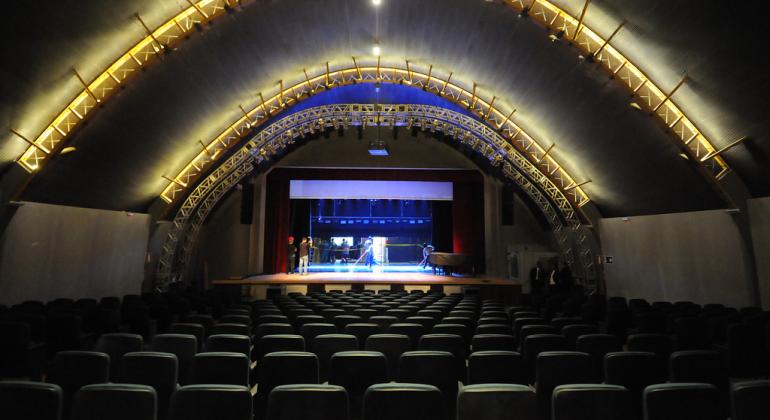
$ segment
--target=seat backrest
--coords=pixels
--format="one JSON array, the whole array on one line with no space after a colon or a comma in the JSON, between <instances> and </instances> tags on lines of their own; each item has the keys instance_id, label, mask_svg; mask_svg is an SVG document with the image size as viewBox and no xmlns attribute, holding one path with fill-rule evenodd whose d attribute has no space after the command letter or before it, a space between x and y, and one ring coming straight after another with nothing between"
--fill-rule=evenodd
<instances>
[{"instance_id":1,"label":"seat backrest","mask_svg":"<svg viewBox=\"0 0 770 420\"><path fill-rule=\"evenodd\" d=\"M420 339L418 346L418 350L424 350L445 351L450 353L454 356L457 367L458 380L465 380L465 361L467 357L467 346L465 341L461 336L454 334L425 334Z\"/></svg>"},{"instance_id":2,"label":"seat backrest","mask_svg":"<svg viewBox=\"0 0 770 420\"><path fill-rule=\"evenodd\" d=\"M172 397L169 410L169 420L208 420L212 419L223 420L252 420L253 406L251 394L248 388L244 386L222 385L188 385L177 390Z\"/></svg>"},{"instance_id":3,"label":"seat backrest","mask_svg":"<svg viewBox=\"0 0 770 420\"><path fill-rule=\"evenodd\" d=\"M194 315L189 315L183 318L182 322L185 323L200 324L204 329L204 336L207 337L211 332L212 328L214 324L214 320L211 315L203 314L196 314Z\"/></svg>"},{"instance_id":4,"label":"seat backrest","mask_svg":"<svg viewBox=\"0 0 770 420\"><path fill-rule=\"evenodd\" d=\"M176 355L178 366L178 382L182 385L186 385L190 383L191 377L191 372L193 360L198 348L196 336L184 334L160 334L153 337L149 347L150 351L170 353Z\"/></svg>"},{"instance_id":5,"label":"seat backrest","mask_svg":"<svg viewBox=\"0 0 770 420\"><path fill-rule=\"evenodd\" d=\"M100 336L94 348L95 351L106 353L110 356L110 376L111 380L115 381L120 373L122 358L125 353L141 351L143 348L143 340L142 335L122 333L109 333Z\"/></svg>"},{"instance_id":6,"label":"seat backrest","mask_svg":"<svg viewBox=\"0 0 770 420\"><path fill-rule=\"evenodd\" d=\"M330 362L332 355L338 352L345 351L351 351L359 349L358 341L355 336L347 334L324 334L314 337L313 352L318 357L319 365L319 376L320 382L325 382L328 378Z\"/></svg>"},{"instance_id":7,"label":"seat backrest","mask_svg":"<svg viewBox=\"0 0 770 420\"><path fill-rule=\"evenodd\" d=\"M754 380L756 381L737 382L731 385L731 408L732 406L731 420L763 420L768 418L768 403L770 400L770 380Z\"/></svg>"},{"instance_id":8,"label":"seat backrest","mask_svg":"<svg viewBox=\"0 0 770 420\"><path fill-rule=\"evenodd\" d=\"M420 316L416 315L405 318L405 322L410 323L416 323L422 325L425 331L429 331L437 324L437 320L432 317L428 316Z\"/></svg>"},{"instance_id":9,"label":"seat backrest","mask_svg":"<svg viewBox=\"0 0 770 420\"><path fill-rule=\"evenodd\" d=\"M573 384L556 386L552 395L552 420L615 420L631 418L633 401L630 392L623 386L602 384Z\"/></svg>"},{"instance_id":10,"label":"seat backrest","mask_svg":"<svg viewBox=\"0 0 770 420\"><path fill-rule=\"evenodd\" d=\"M272 352L287 351L305 351L306 348L304 339L301 335L291 334L275 334L262 336L257 342L256 347L255 356L258 361L262 359L264 355Z\"/></svg>"},{"instance_id":11,"label":"seat backrest","mask_svg":"<svg viewBox=\"0 0 770 420\"><path fill-rule=\"evenodd\" d=\"M333 318L333 323L337 326L338 330L347 333L346 329L347 325L352 324L357 324L363 322L362 318L356 315L351 315L338 315Z\"/></svg>"},{"instance_id":12,"label":"seat backrest","mask_svg":"<svg viewBox=\"0 0 770 420\"><path fill-rule=\"evenodd\" d=\"M639 419L641 414L642 393L647 386L667 382L667 369L660 359L653 353L647 352L630 352L611 352L606 354L604 359L605 373L605 383L622 386L629 390L635 403L633 408Z\"/></svg>"},{"instance_id":13,"label":"seat backrest","mask_svg":"<svg viewBox=\"0 0 770 420\"><path fill-rule=\"evenodd\" d=\"M483 324L478 326L475 331L474 335L490 334L494 334L511 335L512 331L511 327L507 324Z\"/></svg>"},{"instance_id":14,"label":"seat backrest","mask_svg":"<svg viewBox=\"0 0 770 420\"><path fill-rule=\"evenodd\" d=\"M249 336L251 335L251 329L249 325L237 323L219 323L214 325L212 329L212 335L231 334Z\"/></svg>"},{"instance_id":15,"label":"seat backrest","mask_svg":"<svg viewBox=\"0 0 770 420\"><path fill-rule=\"evenodd\" d=\"M293 384L276 386L269 394L267 409L266 420L325 420L329 419L344 420L349 419L348 398L346 390L341 386L322 384Z\"/></svg>"},{"instance_id":16,"label":"seat backrest","mask_svg":"<svg viewBox=\"0 0 770 420\"><path fill-rule=\"evenodd\" d=\"M471 352L494 350L515 351L515 341L512 335L508 334L477 334L473 336L471 343Z\"/></svg>"},{"instance_id":17,"label":"seat backrest","mask_svg":"<svg viewBox=\"0 0 770 420\"><path fill-rule=\"evenodd\" d=\"M701 383L668 383L651 385L646 388L643 395L644 403L644 420L696 419L701 420L723 420L724 418L719 407L719 392L713 385Z\"/></svg>"},{"instance_id":18,"label":"seat backrest","mask_svg":"<svg viewBox=\"0 0 770 420\"><path fill-rule=\"evenodd\" d=\"M350 334L356 336L360 347L358 347L362 350L367 338L371 335L382 333L382 331L377 324L369 323L350 323L345 326L344 331L345 334Z\"/></svg>"},{"instance_id":19,"label":"seat backrest","mask_svg":"<svg viewBox=\"0 0 770 420\"><path fill-rule=\"evenodd\" d=\"M62 419L62 389L58 385L50 383L19 381L0 381L0 409L4 419L20 420L25 419L58 420Z\"/></svg>"},{"instance_id":20,"label":"seat backrest","mask_svg":"<svg viewBox=\"0 0 770 420\"><path fill-rule=\"evenodd\" d=\"M178 381L178 362L176 357L173 353L151 352L135 352L124 355L120 383L147 385L153 387L157 395L157 404L159 416L164 418L168 407L168 403L172 394L176 390Z\"/></svg>"},{"instance_id":21,"label":"seat backrest","mask_svg":"<svg viewBox=\"0 0 770 420\"><path fill-rule=\"evenodd\" d=\"M453 400L457 392L458 384L457 364L455 357L452 353L445 351L409 351L402 354L399 364L398 375L398 382L427 384L435 386L441 391L445 399L449 399Z\"/></svg>"},{"instance_id":22,"label":"seat backrest","mask_svg":"<svg viewBox=\"0 0 770 420\"><path fill-rule=\"evenodd\" d=\"M587 353L592 357L596 378L600 381L604 379L604 357L607 353L614 352L618 352L622 350L622 343L620 338L614 335L608 334L587 334L578 337L576 344L576 351Z\"/></svg>"},{"instance_id":23,"label":"seat backrest","mask_svg":"<svg viewBox=\"0 0 770 420\"><path fill-rule=\"evenodd\" d=\"M308 323L303 325L300 329L300 335L302 335L305 341L307 351L313 351L313 346L314 338L319 335L328 334L333 334L337 333L337 329L335 325L330 323Z\"/></svg>"},{"instance_id":24,"label":"seat backrest","mask_svg":"<svg viewBox=\"0 0 770 420\"><path fill-rule=\"evenodd\" d=\"M64 351L56 353L46 381L59 385L62 390L63 411L65 418L68 414L72 399L76 391L85 385L109 382L109 369L110 359L108 355L100 352L84 351Z\"/></svg>"},{"instance_id":25,"label":"seat backrest","mask_svg":"<svg viewBox=\"0 0 770 420\"><path fill-rule=\"evenodd\" d=\"M377 351L384 354L388 363L388 376L390 380L395 380L397 376L398 366L399 361L402 354L411 349L412 343L408 336L401 334L375 334L369 336L365 344L365 350L372 351Z\"/></svg>"},{"instance_id":26,"label":"seat backrest","mask_svg":"<svg viewBox=\"0 0 770 420\"><path fill-rule=\"evenodd\" d=\"M726 391L728 387L728 376L724 358L719 352L708 350L693 350L689 351L680 351L671 353L669 369L671 382L689 382L708 383L713 385L722 391Z\"/></svg>"},{"instance_id":27,"label":"seat backrest","mask_svg":"<svg viewBox=\"0 0 770 420\"><path fill-rule=\"evenodd\" d=\"M350 397L362 396L364 392L370 385L378 383L384 383L388 381L388 371L387 360L384 354L376 351L341 351L331 356L329 382L330 384L343 386L347 391Z\"/></svg>"},{"instance_id":28,"label":"seat backrest","mask_svg":"<svg viewBox=\"0 0 770 420\"><path fill-rule=\"evenodd\" d=\"M249 360L247 356L241 353L223 352L208 352L196 354L193 363L191 384L223 384L249 386Z\"/></svg>"},{"instance_id":29,"label":"seat backrest","mask_svg":"<svg viewBox=\"0 0 770 420\"><path fill-rule=\"evenodd\" d=\"M259 378L258 395L262 398L266 398L272 389L279 385L294 384L319 384L318 359L316 355L310 352L290 351L280 351L266 354L263 358L259 366Z\"/></svg>"},{"instance_id":30,"label":"seat backrest","mask_svg":"<svg viewBox=\"0 0 770 420\"><path fill-rule=\"evenodd\" d=\"M226 323L233 324L238 324L245 325L251 328L252 322L251 317L248 315L229 314L223 316L219 318L218 324Z\"/></svg>"},{"instance_id":31,"label":"seat backrest","mask_svg":"<svg viewBox=\"0 0 770 420\"><path fill-rule=\"evenodd\" d=\"M468 359L467 376L466 384L504 383L509 384L528 384L527 377L522 356L519 353L511 351L491 350L489 351L479 351L471 353Z\"/></svg>"},{"instance_id":32,"label":"seat backrest","mask_svg":"<svg viewBox=\"0 0 770 420\"><path fill-rule=\"evenodd\" d=\"M559 334L559 331L556 330L556 328L550 325L542 325L538 324L536 325L526 325L521 328L519 332L519 343L523 344L527 337L532 335L541 334Z\"/></svg>"},{"instance_id":33,"label":"seat backrest","mask_svg":"<svg viewBox=\"0 0 770 420\"><path fill-rule=\"evenodd\" d=\"M205 331L202 325L198 324L190 323L174 323L169 326L168 333L173 334L193 335L196 339L197 351L201 351L205 343Z\"/></svg>"},{"instance_id":34,"label":"seat backrest","mask_svg":"<svg viewBox=\"0 0 770 420\"><path fill-rule=\"evenodd\" d=\"M564 326L561 330L561 334L566 337L571 349L575 349L577 340L579 336L587 334L595 334L599 333L599 329L596 325L588 324L571 324Z\"/></svg>"},{"instance_id":35,"label":"seat backrest","mask_svg":"<svg viewBox=\"0 0 770 420\"><path fill-rule=\"evenodd\" d=\"M535 392L525 385L490 383L465 386L459 391L457 401L457 420L474 420L478 419L493 420L504 420L511 419L514 412L517 420L540 420Z\"/></svg>"},{"instance_id":36,"label":"seat backrest","mask_svg":"<svg viewBox=\"0 0 770 420\"><path fill-rule=\"evenodd\" d=\"M209 352L233 352L245 354L250 360L251 354L251 341L249 337L245 335L223 334L212 334L207 338L206 351Z\"/></svg>"},{"instance_id":37,"label":"seat backrest","mask_svg":"<svg viewBox=\"0 0 770 420\"><path fill-rule=\"evenodd\" d=\"M405 335L409 337L411 342L411 349L416 349L418 345L421 336L426 333L426 329L422 324L414 323L407 323L395 323L390 325L387 330L387 333L392 334L401 334Z\"/></svg>"},{"instance_id":38,"label":"seat backrest","mask_svg":"<svg viewBox=\"0 0 770 420\"><path fill-rule=\"evenodd\" d=\"M585 353L569 351L549 351L540 353L536 360L536 374L535 378L536 392L541 411L547 419L550 415L552 391L559 385L574 384L589 384L595 382L591 357Z\"/></svg>"},{"instance_id":39,"label":"seat backrest","mask_svg":"<svg viewBox=\"0 0 770 420\"><path fill-rule=\"evenodd\" d=\"M425 384L405 383L388 383L372 385L368 388L364 396L362 420L445 420L444 416L443 397L441 391L434 386Z\"/></svg>"},{"instance_id":40,"label":"seat backrest","mask_svg":"<svg viewBox=\"0 0 770 420\"><path fill-rule=\"evenodd\" d=\"M142 385L115 383L101 384L86 385L75 393L70 420L156 420L157 398L155 390L150 386Z\"/></svg>"}]
</instances>

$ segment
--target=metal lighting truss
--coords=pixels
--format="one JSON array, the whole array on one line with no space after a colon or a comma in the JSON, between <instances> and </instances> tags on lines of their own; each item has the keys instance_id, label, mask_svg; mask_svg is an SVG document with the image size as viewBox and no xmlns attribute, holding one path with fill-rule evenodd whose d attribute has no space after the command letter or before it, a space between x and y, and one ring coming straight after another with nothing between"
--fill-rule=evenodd
<instances>
[{"instance_id":1,"label":"metal lighting truss","mask_svg":"<svg viewBox=\"0 0 770 420\"><path fill-rule=\"evenodd\" d=\"M75 75L83 86L83 90L71 101L37 137L27 141L31 144L16 161L25 169L30 172L36 171L44 165L50 155L62 147L66 139L77 129L81 122L92 114L96 107L101 105L121 88L144 67L153 62L192 33L211 20L224 14L226 10L237 5L240 0L202 0L195 2L188 0L190 6L161 25L153 31L149 30L137 14L137 18L146 31L146 36L105 69L91 83L86 83L76 71Z\"/></svg>"},{"instance_id":2,"label":"metal lighting truss","mask_svg":"<svg viewBox=\"0 0 770 420\"><path fill-rule=\"evenodd\" d=\"M451 82L452 73L444 78L433 73L433 65L418 70L412 62L404 61L406 67L382 66L378 57L369 65L363 66L353 57L352 66L331 70L327 63L318 75L310 76L305 72L298 82L288 87L280 81L277 92L265 99L260 92L260 100L248 111L242 108L242 115L209 143L171 180L161 194L161 198L169 204L185 196L189 187L226 151L236 146L256 128L287 108L319 92L337 87L361 83L392 83L419 88L436 94L454 103L465 107L492 127L529 161L540 168L543 176L551 180L554 188L560 189L565 198L577 209L589 202L589 198L581 186L555 159L550 153L511 120L515 110L503 111L495 106L496 96L486 100L480 97L475 84L471 91Z\"/></svg>"},{"instance_id":3,"label":"metal lighting truss","mask_svg":"<svg viewBox=\"0 0 770 420\"><path fill-rule=\"evenodd\" d=\"M599 248L582 222L573 205L536 164L532 163L496 131L484 123L466 115L443 108L429 105L375 104L335 104L315 107L294 113L266 126L217 167L197 185L180 206L163 246L158 269L159 286L164 287L171 281L182 279L200 228L211 209L224 194L252 170L253 166L282 151L286 146L315 133L331 129L346 129L351 126L394 126L417 127L424 131L439 132L456 140L486 157L492 165L501 169L504 175L519 185L541 209L552 226L565 260L577 275L592 283L596 276L593 257Z\"/></svg>"},{"instance_id":4,"label":"metal lighting truss","mask_svg":"<svg viewBox=\"0 0 770 420\"><path fill-rule=\"evenodd\" d=\"M613 33L604 38L583 23L589 1L585 0L580 17L575 17L546 0L505 0L505 3L554 32L553 36L571 43L578 47L584 53L584 57L596 62L616 80L622 83L635 97L639 107L656 116L678 140L677 144L686 155L698 164L700 171L716 188L726 202L730 203L731 199L717 183L731 170L721 155L721 151L716 150L708 139L672 100L672 96L686 80L686 76L667 93L657 86L635 65L609 42L626 23L621 23Z\"/></svg>"}]
</instances>

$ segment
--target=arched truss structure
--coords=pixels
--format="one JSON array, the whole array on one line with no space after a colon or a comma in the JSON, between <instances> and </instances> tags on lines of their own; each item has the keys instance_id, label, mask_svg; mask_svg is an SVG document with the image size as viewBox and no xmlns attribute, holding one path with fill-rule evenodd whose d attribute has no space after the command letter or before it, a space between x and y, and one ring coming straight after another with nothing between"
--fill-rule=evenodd
<instances>
[{"instance_id":1,"label":"arched truss structure","mask_svg":"<svg viewBox=\"0 0 770 420\"><path fill-rule=\"evenodd\" d=\"M666 93L652 82L643 72L611 44L612 38L617 31L605 38L582 23L586 7L578 19L546 0L504 0L507 4L554 31L556 35L573 43L585 52L587 58L599 62L606 71L638 97L642 106L657 117L676 137L684 153L697 163L702 173L730 204L730 199L717 183L731 169L706 137L672 100L676 88ZM63 148L68 137L89 117L137 73L205 24L241 4L239 0L188 0L190 6L146 35L89 83L83 82L84 88L34 139L17 161L28 172L38 171L48 160L49 155ZM510 113L505 113L494 107L495 97L488 102L479 98L473 88L472 95L450 82L451 74L445 80L432 77L430 68L427 73L411 71L408 61L405 69L382 69L377 65L377 79L382 75L381 71L393 73L392 79L404 83L420 84L442 96L455 97L458 102L467 102L472 110L486 119L490 119L507 134L525 137L524 141L517 140L536 162L544 161L548 175L565 180L562 186L570 186L569 194L577 205L581 206L588 202L588 197L575 181L539 146L510 121ZM303 90L303 83L284 89L282 85L277 94L259 104L247 115L232 124L185 167L162 192L161 198L169 204L181 198L188 187L224 150L234 146L239 142L233 141L248 133L252 121L258 123L260 110L268 116L291 103L298 90ZM326 89L342 83L371 80L372 66L328 71L328 63L326 74L306 79L306 87L312 92L319 87L318 79L323 79L322 88Z\"/></svg>"},{"instance_id":2,"label":"arched truss structure","mask_svg":"<svg viewBox=\"0 0 770 420\"><path fill-rule=\"evenodd\" d=\"M185 269L195 245L200 227L221 197L252 171L255 166L278 154L288 146L309 136L327 130L346 129L352 126L376 126L417 128L434 133L441 133L471 148L485 157L509 179L514 182L536 203L551 225L565 259L575 274L590 284L596 279L594 256L598 253L597 245L586 226L582 224L575 208L560 189L531 162L496 131L484 123L461 113L432 105L354 104L335 104L315 107L293 113L270 124L256 134L225 160L196 186L181 205L166 236L158 266L157 279L160 287L165 287L170 281L183 280Z\"/></svg>"}]
</instances>

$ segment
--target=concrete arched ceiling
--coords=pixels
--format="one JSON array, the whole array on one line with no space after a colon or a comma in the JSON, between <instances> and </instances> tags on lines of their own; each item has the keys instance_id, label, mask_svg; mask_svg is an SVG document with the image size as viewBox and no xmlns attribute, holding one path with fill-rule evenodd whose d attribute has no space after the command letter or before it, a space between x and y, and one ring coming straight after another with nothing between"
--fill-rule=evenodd
<instances>
[{"instance_id":1,"label":"concrete arched ceiling","mask_svg":"<svg viewBox=\"0 0 770 420\"><path fill-rule=\"evenodd\" d=\"M318 69L326 62L349 66L350 56L369 57L376 33L376 12L368 0L306 0L258 1L215 21L137 77L68 141L79 150L56 158L35 177L22 198L73 205L142 211L147 208L167 183L161 176L175 174L200 150L198 140L212 138L240 115L239 106L258 102L258 92L276 90L278 79L297 78L303 68ZM578 51L562 42L551 42L543 28L502 5L478 0L385 0L379 12L379 38L384 61L402 62L405 58L445 75L453 71L453 81L468 86L477 81L481 90L518 111L515 120L544 145L557 144L553 152L577 180L592 179L584 188L604 215L625 215L711 208L721 205L713 191L679 154L672 140L651 117L628 106L628 92L597 66L577 59ZM769 121L766 53L741 58L745 42L760 48L750 16L735 8L719 8L692 0L671 5L668 1L596 0L591 5L585 21L606 37L624 17L630 22L614 43L663 88L672 88L685 70L691 79L677 94L677 101L719 148L742 134L752 137L744 147L733 149L726 156L756 195L770 193L770 171L767 166ZM17 57L3 65L2 118L5 126L36 134L82 87L72 73L73 66L89 81L145 33L133 14L138 12L151 28L190 5L183 1L102 2L83 0L18 5L4 37L15 40L3 55ZM6 166L24 150L25 143L4 134L0 156ZM561 1L556 4L577 15L583 2Z\"/></svg>"}]
</instances>

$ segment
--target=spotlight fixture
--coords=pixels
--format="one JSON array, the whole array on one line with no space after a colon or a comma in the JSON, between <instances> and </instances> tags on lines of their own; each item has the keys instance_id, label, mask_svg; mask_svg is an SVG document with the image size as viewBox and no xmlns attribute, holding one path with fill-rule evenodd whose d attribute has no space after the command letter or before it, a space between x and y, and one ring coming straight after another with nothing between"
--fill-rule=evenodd
<instances>
[{"instance_id":1,"label":"spotlight fixture","mask_svg":"<svg viewBox=\"0 0 770 420\"><path fill-rule=\"evenodd\" d=\"M375 6L380 6L382 2L382 0L372 0L372 4Z\"/></svg>"},{"instance_id":2,"label":"spotlight fixture","mask_svg":"<svg viewBox=\"0 0 770 420\"><path fill-rule=\"evenodd\" d=\"M373 47L372 50L372 54L375 56L380 56L381 54L381 48L378 42L376 42Z\"/></svg>"}]
</instances>

